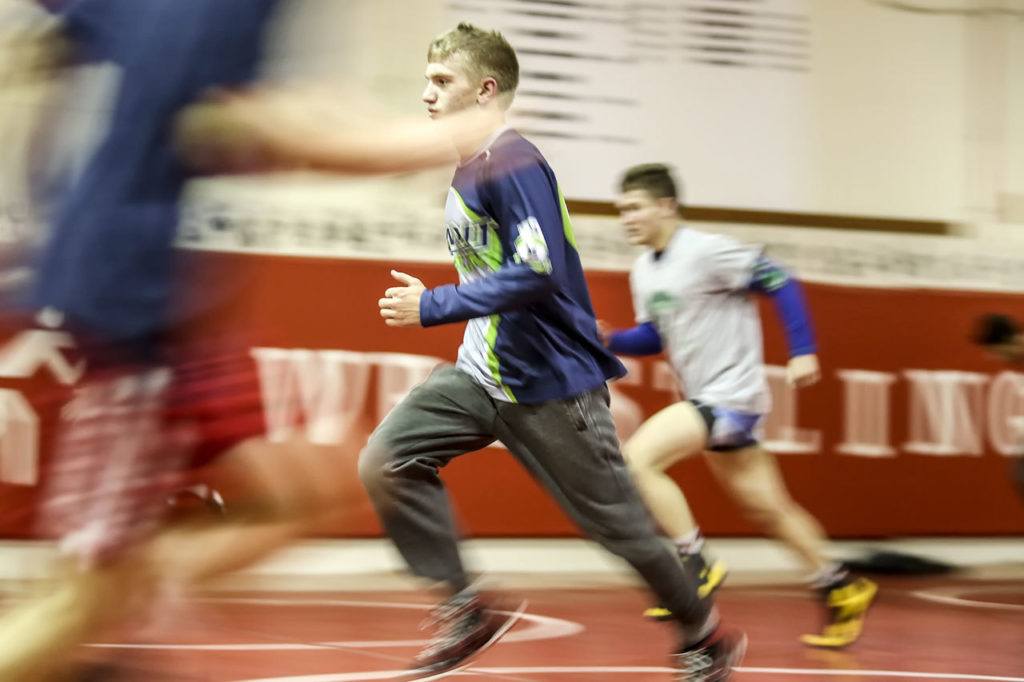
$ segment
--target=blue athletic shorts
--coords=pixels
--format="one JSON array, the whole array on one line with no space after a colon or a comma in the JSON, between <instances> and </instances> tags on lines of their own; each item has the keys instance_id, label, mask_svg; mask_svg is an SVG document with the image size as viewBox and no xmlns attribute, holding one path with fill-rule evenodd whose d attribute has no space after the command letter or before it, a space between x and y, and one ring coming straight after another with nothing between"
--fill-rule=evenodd
<instances>
[{"instance_id":1,"label":"blue athletic shorts","mask_svg":"<svg viewBox=\"0 0 1024 682\"><path fill-rule=\"evenodd\" d=\"M707 450L724 452L740 449L754 445L758 443L757 432L758 425L763 415L752 413L741 412L707 404L697 400L689 400L695 406L706 424L708 434L707 443Z\"/></svg>"}]
</instances>

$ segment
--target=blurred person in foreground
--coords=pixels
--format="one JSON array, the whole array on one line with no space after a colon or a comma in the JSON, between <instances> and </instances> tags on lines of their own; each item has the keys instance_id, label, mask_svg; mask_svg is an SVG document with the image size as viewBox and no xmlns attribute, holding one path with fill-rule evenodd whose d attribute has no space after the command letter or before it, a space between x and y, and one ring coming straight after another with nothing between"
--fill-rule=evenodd
<instances>
[{"instance_id":1,"label":"blurred person in foreground","mask_svg":"<svg viewBox=\"0 0 1024 682\"><path fill-rule=\"evenodd\" d=\"M587 535L629 563L660 600L671 606L680 641L673 658L680 680L726 680L744 653L745 635L721 627L712 597L700 597L667 539L657 532L632 482L622 456L608 404L607 380L622 376L626 370L601 344L569 216L554 172L536 147L507 125L505 117L518 85L518 63L514 50L501 34L462 23L430 43L423 100L430 116L441 123L465 111L479 110L491 118L489 130L460 142L458 163L447 197L444 233L460 282L427 289L416 277L393 270L401 285L387 289L378 306L387 326L417 328L468 321L456 364L439 367L393 409L375 431L360 458L359 471L386 530L414 574L440 584L446 598L437 610L438 634L413 664L420 672L442 674L460 669L509 629L523 608L480 593L463 567L453 516L439 470L457 457L481 449L499 439Z\"/></svg>"},{"instance_id":2,"label":"blurred person in foreground","mask_svg":"<svg viewBox=\"0 0 1024 682\"><path fill-rule=\"evenodd\" d=\"M709 468L749 518L790 547L813 573L811 584L820 594L829 618L822 632L801 637L807 645L835 648L851 645L861 634L864 616L878 589L872 581L851 576L842 565L825 557L826 535L818 522L789 495L775 459L758 441L758 424L770 408L770 395L764 374L761 327L754 294L772 298L789 344L788 381L797 387L817 383L820 374L812 325L798 282L757 247L747 246L725 236L705 233L686 226L679 220L679 193L669 168L661 164L644 164L625 171L617 204L629 243L649 249L637 259L630 276L637 326L605 334L609 349L623 355L652 355L665 350L688 398L659 411L640 426L623 448L643 496L659 524L674 541L683 562L704 593L714 592L726 576L723 562L706 560L703 553L704 539L683 494L665 471L680 460L706 451ZM664 604L647 610L648 617L661 620L671 612Z\"/></svg>"},{"instance_id":3,"label":"blurred person in foreground","mask_svg":"<svg viewBox=\"0 0 1024 682\"><path fill-rule=\"evenodd\" d=\"M182 188L193 173L179 155L207 170L253 170L304 165L351 173L407 171L454 158L453 136L429 122L373 121L373 127L321 125L302 115L294 96L249 94L202 101L210 89L244 87L252 83L261 57L263 36L283 0L48 0L45 5L58 19L46 34L33 37L71 63L112 62L122 70L109 127L76 182L60 197L48 238L39 258L29 304L39 325L71 334L86 362L85 376L64 409L39 514L47 532L58 535L66 563L55 585L0 618L0 680L75 679L74 644L137 613L171 585L176 589L247 565L309 529L341 504L349 467L336 452L299 440L276 444L265 439L256 373L240 333L207 334L204 326L239 293L227 273L198 295L184 294L194 273L181 268L174 247ZM176 524L169 518L167 499L177 495L195 467L213 463L242 491L222 522ZM202 488L192 489L214 507L220 501ZM464 121L458 130L473 131L472 122Z\"/></svg>"}]
</instances>

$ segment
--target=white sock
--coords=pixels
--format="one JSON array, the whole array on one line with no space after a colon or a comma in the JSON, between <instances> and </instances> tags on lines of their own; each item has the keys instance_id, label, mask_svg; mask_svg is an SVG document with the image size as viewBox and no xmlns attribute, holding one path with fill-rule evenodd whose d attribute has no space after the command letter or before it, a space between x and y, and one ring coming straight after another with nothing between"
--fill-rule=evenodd
<instances>
[{"instance_id":1,"label":"white sock","mask_svg":"<svg viewBox=\"0 0 1024 682\"><path fill-rule=\"evenodd\" d=\"M811 577L811 587L815 589L820 589L829 588L843 582L848 576L848 571L840 564L836 562L831 562L819 570Z\"/></svg>"},{"instance_id":2,"label":"white sock","mask_svg":"<svg viewBox=\"0 0 1024 682\"><path fill-rule=\"evenodd\" d=\"M677 547L680 554L688 555L699 554L703 548L704 544L704 537L698 527L691 532L676 538L673 541Z\"/></svg>"}]
</instances>

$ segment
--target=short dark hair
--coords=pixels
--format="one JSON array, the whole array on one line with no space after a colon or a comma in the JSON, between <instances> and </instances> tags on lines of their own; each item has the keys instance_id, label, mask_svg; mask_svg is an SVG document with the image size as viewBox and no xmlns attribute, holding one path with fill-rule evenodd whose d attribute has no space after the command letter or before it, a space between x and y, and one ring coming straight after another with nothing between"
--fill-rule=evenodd
<instances>
[{"instance_id":1,"label":"short dark hair","mask_svg":"<svg viewBox=\"0 0 1024 682\"><path fill-rule=\"evenodd\" d=\"M971 340L978 345L985 346L1001 345L1012 342L1020 332L1020 328L1017 322L1012 318L1003 314L990 313L979 317L975 321L974 328L971 335Z\"/></svg>"},{"instance_id":2,"label":"short dark hair","mask_svg":"<svg viewBox=\"0 0 1024 682\"><path fill-rule=\"evenodd\" d=\"M649 163L634 166L628 169L624 174L621 181L621 192L628 192L634 190L646 190L654 199L671 198L681 203L681 193L678 189L670 167L660 163Z\"/></svg>"},{"instance_id":3,"label":"short dark hair","mask_svg":"<svg viewBox=\"0 0 1024 682\"><path fill-rule=\"evenodd\" d=\"M500 93L513 93L519 84L519 66L515 51L500 32L480 28L467 22L461 22L453 29L435 38L430 44L427 55L428 61L443 61L456 54L464 54L469 66L481 78L491 77L495 79Z\"/></svg>"}]
</instances>

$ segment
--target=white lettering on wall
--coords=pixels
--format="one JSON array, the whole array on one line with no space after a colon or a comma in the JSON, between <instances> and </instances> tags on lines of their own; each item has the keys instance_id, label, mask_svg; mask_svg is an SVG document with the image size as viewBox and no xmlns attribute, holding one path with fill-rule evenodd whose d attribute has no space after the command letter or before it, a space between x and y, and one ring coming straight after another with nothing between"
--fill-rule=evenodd
<instances>
[{"instance_id":1,"label":"white lettering on wall","mask_svg":"<svg viewBox=\"0 0 1024 682\"><path fill-rule=\"evenodd\" d=\"M21 485L34 485L38 482L39 456L38 444L39 436L39 420L35 411L21 393L7 389L0 389L0 481L10 484Z\"/></svg>"},{"instance_id":2,"label":"white lettering on wall","mask_svg":"<svg viewBox=\"0 0 1024 682\"><path fill-rule=\"evenodd\" d=\"M771 452L794 454L810 454L819 453L821 446L821 431L798 428L798 406L797 389L787 382L787 371L785 367L766 364L765 371L767 382L771 392L773 408L763 421L764 445Z\"/></svg>"},{"instance_id":3,"label":"white lettering on wall","mask_svg":"<svg viewBox=\"0 0 1024 682\"><path fill-rule=\"evenodd\" d=\"M869 457L892 457L896 452L889 442L890 413L890 387L896 380L896 375L891 373L860 370L840 370L836 373L843 385L844 423L844 438L837 448L839 453Z\"/></svg>"},{"instance_id":4,"label":"white lettering on wall","mask_svg":"<svg viewBox=\"0 0 1024 682\"><path fill-rule=\"evenodd\" d=\"M366 413L377 423L443 360L416 354L273 348L254 348L251 352L258 365L269 438L278 441L301 435L318 444L338 443ZM903 452L946 456L983 454L986 430L994 450L1007 456L1024 454L1024 374L1006 371L993 378L986 394L987 374L950 370L908 370L902 373L908 385L909 417L907 441L901 445ZM894 373L845 368L836 373L842 385L843 438L836 448L837 453L865 457L893 457L898 452L890 440L893 386L900 377ZM765 373L774 403L763 424L764 445L778 454L805 454L821 452L822 432L799 427L798 391L787 383L785 367L768 365ZM668 393L671 399L681 399L676 377L668 362L648 363L624 357L629 374L610 385L612 413L620 439L627 440L648 416L629 390L646 388ZM3 458L0 478L7 482L33 480L37 460L24 458L25 444L38 441L38 424L30 405L7 392L0 393L0 454ZM6 366L25 372L21 361ZM31 356L37 358L54 357L48 353ZM73 375L53 370L66 378Z\"/></svg>"},{"instance_id":5,"label":"white lettering on wall","mask_svg":"<svg viewBox=\"0 0 1024 682\"><path fill-rule=\"evenodd\" d=\"M367 353L351 351L267 348L254 348L251 352L258 366L268 438L279 443L300 434L316 444L331 444L340 442L364 412L369 395L372 371L377 370L377 399L375 419L379 422L416 385L423 381L441 360L437 358L401 353Z\"/></svg>"},{"instance_id":6,"label":"white lettering on wall","mask_svg":"<svg viewBox=\"0 0 1024 682\"><path fill-rule=\"evenodd\" d=\"M1024 374L1004 370L992 380L989 388L987 416L989 439L994 450L1003 455L1012 456L1021 456L1024 442Z\"/></svg>"},{"instance_id":7,"label":"white lettering on wall","mask_svg":"<svg viewBox=\"0 0 1024 682\"><path fill-rule=\"evenodd\" d=\"M944 456L955 455L982 455L982 418L983 388L989 377L983 374L970 372L943 370L938 371L920 370L907 370L903 373L909 383L909 438L902 448L907 452Z\"/></svg>"},{"instance_id":8,"label":"white lettering on wall","mask_svg":"<svg viewBox=\"0 0 1024 682\"><path fill-rule=\"evenodd\" d=\"M8 389L0 389L0 482L18 485L34 485L39 481L39 418L33 407L20 392ZM20 332L0 348L0 378L29 378L45 367L57 382L66 385L74 384L83 374L85 367L84 361L72 366L62 351L74 347L74 341L69 334L51 330L31 329Z\"/></svg>"}]
</instances>

